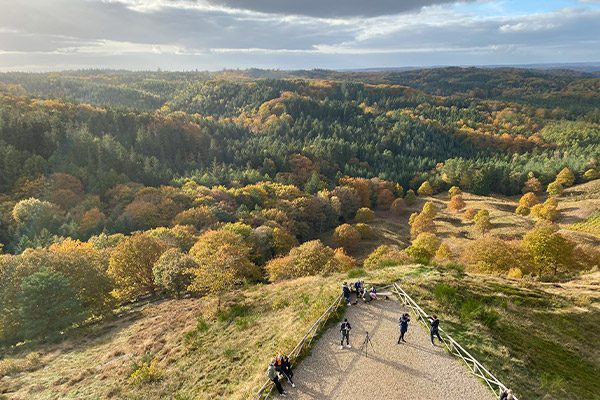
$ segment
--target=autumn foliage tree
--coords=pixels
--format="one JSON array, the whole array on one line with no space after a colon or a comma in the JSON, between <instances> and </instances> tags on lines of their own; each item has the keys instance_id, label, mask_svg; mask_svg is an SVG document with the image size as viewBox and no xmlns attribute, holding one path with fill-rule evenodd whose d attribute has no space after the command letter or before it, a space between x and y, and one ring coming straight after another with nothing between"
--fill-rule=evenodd
<instances>
[{"instance_id":1,"label":"autumn foliage tree","mask_svg":"<svg viewBox=\"0 0 600 400\"><path fill-rule=\"evenodd\" d=\"M305 276L321 274L329 274L341 270L342 267L336 259L334 250L329 247L324 245L318 240L314 240L303 243L299 246L292 249L288 256L273 259L266 265L266 269L269 275L269 279L273 281L277 280L295 278Z\"/></svg>"},{"instance_id":2,"label":"autumn foliage tree","mask_svg":"<svg viewBox=\"0 0 600 400\"><path fill-rule=\"evenodd\" d=\"M469 243L465 248L462 253L461 259L472 271L484 273L501 274L507 273L513 267L519 265L518 260L518 252L516 247L505 240L491 236L483 236Z\"/></svg>"},{"instance_id":3,"label":"autumn foliage tree","mask_svg":"<svg viewBox=\"0 0 600 400\"><path fill-rule=\"evenodd\" d=\"M383 210L388 210L392 204L395 198L393 192L390 190L385 188L378 191L377 196L377 208Z\"/></svg>"},{"instance_id":4,"label":"autumn foliage tree","mask_svg":"<svg viewBox=\"0 0 600 400\"><path fill-rule=\"evenodd\" d=\"M412 257L414 261L425 264L429 263L436 253L442 241L433 233L427 232L419 234L413 241L411 245L406 249L406 253Z\"/></svg>"},{"instance_id":5,"label":"autumn foliage tree","mask_svg":"<svg viewBox=\"0 0 600 400\"><path fill-rule=\"evenodd\" d=\"M437 263L444 264L452 260L454 256L453 252L450 248L446 243L442 242L436 251L434 257L435 262Z\"/></svg>"},{"instance_id":6,"label":"autumn foliage tree","mask_svg":"<svg viewBox=\"0 0 600 400\"><path fill-rule=\"evenodd\" d=\"M571 170L569 168L565 167L558 173L556 177L555 182L563 186L564 187L569 187L573 185L575 181L575 176Z\"/></svg>"},{"instance_id":7,"label":"autumn foliage tree","mask_svg":"<svg viewBox=\"0 0 600 400\"><path fill-rule=\"evenodd\" d=\"M217 219L212 212L209 207L205 206L198 206L183 211L179 213L174 217L173 222L174 225L190 225L194 227L199 230L205 229L210 227L216 223Z\"/></svg>"},{"instance_id":8,"label":"autumn foliage tree","mask_svg":"<svg viewBox=\"0 0 600 400\"><path fill-rule=\"evenodd\" d=\"M434 194L434 192L433 187L429 181L424 181L419 188L417 192L420 196L430 196Z\"/></svg>"},{"instance_id":9,"label":"autumn foliage tree","mask_svg":"<svg viewBox=\"0 0 600 400\"><path fill-rule=\"evenodd\" d=\"M531 209L531 214L534 218L539 219L546 220L552 222L556 221L560 216L560 212L558 209L558 200L554 197L550 197L542 204L538 204L534 205Z\"/></svg>"},{"instance_id":10,"label":"autumn foliage tree","mask_svg":"<svg viewBox=\"0 0 600 400\"><path fill-rule=\"evenodd\" d=\"M405 211L406 207L406 203L404 199L402 198L398 198L393 201L393 202L390 208L390 209L395 215L399 215L403 213Z\"/></svg>"},{"instance_id":11,"label":"autumn foliage tree","mask_svg":"<svg viewBox=\"0 0 600 400\"><path fill-rule=\"evenodd\" d=\"M564 191L564 186L559 182L556 181L549 183L546 190L549 195L554 196L558 196L562 195Z\"/></svg>"},{"instance_id":12,"label":"autumn foliage tree","mask_svg":"<svg viewBox=\"0 0 600 400\"><path fill-rule=\"evenodd\" d=\"M166 245L161 241L142 233L138 233L131 236L122 241L115 249L112 253L109 263L108 273L114 280L116 284L115 295L122 300L130 300L149 293L154 294L157 288L154 280L153 267L157 261L166 249Z\"/></svg>"},{"instance_id":13,"label":"autumn foliage tree","mask_svg":"<svg viewBox=\"0 0 600 400\"><path fill-rule=\"evenodd\" d=\"M475 223L475 229L484 236L492 227L491 218L488 210L482 209L477 212L473 219Z\"/></svg>"},{"instance_id":14,"label":"autumn foliage tree","mask_svg":"<svg viewBox=\"0 0 600 400\"><path fill-rule=\"evenodd\" d=\"M346 251L351 251L355 250L359 243L361 239L361 235L359 231L353 226L349 224L342 224L336 228L333 234L332 240L336 247L343 247Z\"/></svg>"},{"instance_id":15,"label":"autumn foliage tree","mask_svg":"<svg viewBox=\"0 0 600 400\"><path fill-rule=\"evenodd\" d=\"M436 229L434 221L434 218L437 213L437 207L431 202L427 202L424 206L422 212L418 213L414 213L409 219L409 223L411 227L411 237L416 238L422 233L435 233Z\"/></svg>"},{"instance_id":16,"label":"autumn foliage tree","mask_svg":"<svg viewBox=\"0 0 600 400\"><path fill-rule=\"evenodd\" d=\"M542 191L542 185L538 178L534 177L536 176L531 172L528 173L528 178L524 184L522 191L523 194L530 193L528 192L534 193L538 193Z\"/></svg>"},{"instance_id":17,"label":"autumn foliage tree","mask_svg":"<svg viewBox=\"0 0 600 400\"><path fill-rule=\"evenodd\" d=\"M198 266L192 270L193 278L189 289L199 292L208 292L218 297L219 306L223 295L237 286L247 282L254 282L260 278L260 269L250 260L251 254L251 249L240 235L228 230L209 230L201 235L195 245L191 248L190 254Z\"/></svg>"},{"instance_id":18,"label":"autumn foliage tree","mask_svg":"<svg viewBox=\"0 0 600 400\"><path fill-rule=\"evenodd\" d=\"M375 213L370 209L365 207L361 207L363 208L358 209L356 213L355 220L356 222L365 223L371 222L375 217Z\"/></svg>"},{"instance_id":19,"label":"autumn foliage tree","mask_svg":"<svg viewBox=\"0 0 600 400\"><path fill-rule=\"evenodd\" d=\"M462 195L456 195L452 197L448 203L448 209L455 212L459 212L466 207L466 203L463 198Z\"/></svg>"},{"instance_id":20,"label":"autumn foliage tree","mask_svg":"<svg viewBox=\"0 0 600 400\"><path fill-rule=\"evenodd\" d=\"M90 243L81 242L77 240L68 239L58 243L54 244L49 247L45 265L52 270L61 273L69 279L71 287L75 289L80 303L93 315L102 315L111 310L114 305L114 299L111 293L114 285L107 272L108 262L108 252L98 250Z\"/></svg>"},{"instance_id":21,"label":"autumn foliage tree","mask_svg":"<svg viewBox=\"0 0 600 400\"><path fill-rule=\"evenodd\" d=\"M539 203L537 196L532 192L527 192L520 198L518 207L516 208L515 213L521 215L528 215L530 212L532 207Z\"/></svg>"},{"instance_id":22,"label":"autumn foliage tree","mask_svg":"<svg viewBox=\"0 0 600 400\"><path fill-rule=\"evenodd\" d=\"M178 297L185 291L191 283L192 277L192 270L198 266L189 255L182 253L179 249L171 248L164 252L156 262L153 267L154 282L157 286Z\"/></svg>"},{"instance_id":23,"label":"autumn foliage tree","mask_svg":"<svg viewBox=\"0 0 600 400\"><path fill-rule=\"evenodd\" d=\"M523 237L523 246L530 260L534 273L539 276L547 275L551 275L555 276L559 274L574 271L580 268L574 257L574 253L575 247L574 243L563 236L558 231L558 227L550 223L541 223Z\"/></svg>"}]
</instances>

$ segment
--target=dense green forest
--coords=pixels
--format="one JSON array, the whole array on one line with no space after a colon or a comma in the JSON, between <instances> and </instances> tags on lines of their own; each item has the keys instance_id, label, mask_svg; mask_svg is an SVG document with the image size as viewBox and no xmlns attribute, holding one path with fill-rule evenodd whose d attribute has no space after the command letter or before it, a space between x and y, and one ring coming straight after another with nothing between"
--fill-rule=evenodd
<instances>
[{"instance_id":1,"label":"dense green forest","mask_svg":"<svg viewBox=\"0 0 600 400\"><path fill-rule=\"evenodd\" d=\"M426 196L455 187L475 194L513 194L545 190L555 196L565 187L599 177L600 133L598 77L579 73L454 68L386 73L346 73L323 71L126 72L97 70L42 74L0 73L0 253L0 295L1 316L0 341L14 342L20 339L42 335L104 313L118 301L128 301L159 290L204 292L209 286L222 291L237 284L347 268L355 260L314 240L336 228L333 240L348 250L370 231L364 224L373 209L400 211L418 194ZM32 320L29 311L39 306L36 293L52 293L52 286L71 288L60 291L62 310L48 310L48 315L64 314L70 318L42 328ZM428 206L411 220L411 233L429 246L435 206ZM554 221L555 200L537 206L526 197L519 212ZM583 269L594 263L567 258L553 271ZM431 260L433 255L414 244L407 254L418 262ZM542 275L541 269L523 267L525 273ZM554 236L553 229L543 228L538 235ZM485 232L485 214L479 227ZM461 199L452 206L462 210ZM225 268L221 275L210 275Z\"/></svg>"}]
</instances>

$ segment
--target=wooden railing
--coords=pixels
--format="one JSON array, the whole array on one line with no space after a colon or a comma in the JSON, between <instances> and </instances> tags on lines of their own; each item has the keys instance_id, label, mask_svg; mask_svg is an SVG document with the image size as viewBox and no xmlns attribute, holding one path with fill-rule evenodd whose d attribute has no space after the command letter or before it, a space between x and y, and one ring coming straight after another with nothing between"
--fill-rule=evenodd
<instances>
[{"instance_id":1,"label":"wooden railing","mask_svg":"<svg viewBox=\"0 0 600 400\"><path fill-rule=\"evenodd\" d=\"M473 356L446 332L440 328L440 333L443 338L443 343L450 353L463 360L472 373L474 375L482 379L493 392L498 396L507 388ZM429 330L429 315L395 282L392 290L406 306L408 306L417 317L420 322ZM514 400L519 399L513 395Z\"/></svg>"},{"instance_id":2,"label":"wooden railing","mask_svg":"<svg viewBox=\"0 0 600 400\"><path fill-rule=\"evenodd\" d=\"M294 364L304 349L308 348L321 329L329 320L332 314L334 314L342 303L342 297L340 294L333 302L308 330L304 336L291 351L288 355L293 365ZM272 381L267 380L262 386L257 393L257 399L263 399L268 398L272 391L274 386Z\"/></svg>"}]
</instances>

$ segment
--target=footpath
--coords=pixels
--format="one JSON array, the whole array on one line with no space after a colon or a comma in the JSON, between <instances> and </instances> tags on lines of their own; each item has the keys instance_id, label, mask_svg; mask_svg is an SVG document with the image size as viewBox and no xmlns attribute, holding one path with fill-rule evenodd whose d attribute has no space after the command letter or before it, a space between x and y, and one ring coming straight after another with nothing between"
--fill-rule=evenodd
<instances>
[{"instance_id":1,"label":"footpath","mask_svg":"<svg viewBox=\"0 0 600 400\"><path fill-rule=\"evenodd\" d=\"M407 343L397 344L399 333L398 320L401 313L408 312L400 302L391 296L388 300L381 298L377 301L348 306L345 314L352 326L350 337L352 349L340 349L339 324L327 330L314 347L310 355L296 366L294 378L296 385L295 389L284 383L288 399L337 399L341 400L376 399L437 400L441 399L494 400L494 396L485 385L469 372L465 365L445 351L443 345L432 346L428 332L411 314L411 321L406 337ZM368 330L373 347L369 346L367 358L361 348L366 334ZM274 397L278 397L275 390Z\"/></svg>"}]
</instances>

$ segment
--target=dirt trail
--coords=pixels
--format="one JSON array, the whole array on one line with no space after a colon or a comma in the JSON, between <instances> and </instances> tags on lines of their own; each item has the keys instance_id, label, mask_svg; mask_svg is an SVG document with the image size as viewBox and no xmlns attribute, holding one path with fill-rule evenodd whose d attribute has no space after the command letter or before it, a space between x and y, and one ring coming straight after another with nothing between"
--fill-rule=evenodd
<instances>
[{"instance_id":1,"label":"dirt trail","mask_svg":"<svg viewBox=\"0 0 600 400\"><path fill-rule=\"evenodd\" d=\"M335 326L329 329L314 347L312 354L300 363L295 370L295 389L284 383L288 398L297 399L421 399L426 400L453 399L493 400L495 396L456 359L445 352L441 345L435 347L430 344L428 331L411 315L409 330L406 336L407 343L397 344L399 314L405 310L399 302L391 299L349 306L345 315L351 323L353 328L350 336L352 348L340 350L339 326ZM359 350L368 329L375 352L370 347L368 357Z\"/></svg>"}]
</instances>

